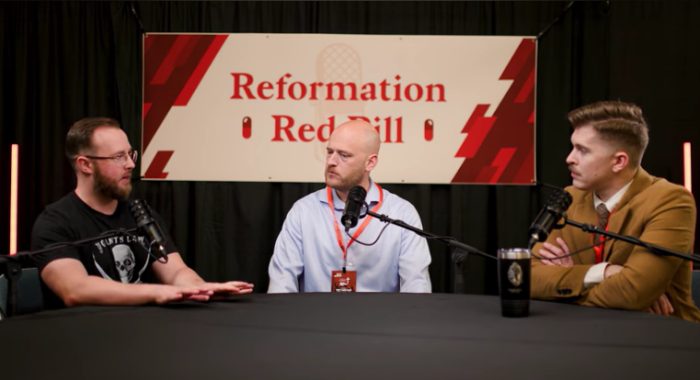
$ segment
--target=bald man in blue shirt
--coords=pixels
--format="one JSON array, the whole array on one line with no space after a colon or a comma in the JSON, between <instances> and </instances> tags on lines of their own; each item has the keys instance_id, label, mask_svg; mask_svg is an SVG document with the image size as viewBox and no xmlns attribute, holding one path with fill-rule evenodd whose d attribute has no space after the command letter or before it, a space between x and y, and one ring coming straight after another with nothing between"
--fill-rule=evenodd
<instances>
[{"instance_id":1,"label":"bald man in blue shirt","mask_svg":"<svg viewBox=\"0 0 700 380\"><path fill-rule=\"evenodd\" d=\"M310 194L296 202L288 214L276 243L274 253L269 266L270 283L268 293L349 291L368 292L398 292L431 293L431 285L428 268L432 259L425 239L410 231L394 225L387 226L378 219L367 216L345 234L343 226L339 224L350 189L361 185L367 192L366 202L372 211L398 219L418 228L422 228L420 218L414 206L405 200L383 189L370 178L370 172L377 166L380 143L379 133L368 123L361 120L354 120L341 125L334 130L328 142L325 170L326 188ZM370 243L375 241L384 227L386 227L375 245L366 246L357 242ZM354 242L348 235L358 240Z\"/></svg>"}]
</instances>

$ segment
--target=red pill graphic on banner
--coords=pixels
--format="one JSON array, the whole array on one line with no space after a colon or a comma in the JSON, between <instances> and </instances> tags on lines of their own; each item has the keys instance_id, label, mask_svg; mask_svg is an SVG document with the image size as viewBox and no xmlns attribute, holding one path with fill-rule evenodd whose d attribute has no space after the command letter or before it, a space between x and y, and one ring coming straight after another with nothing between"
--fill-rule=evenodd
<instances>
[{"instance_id":1,"label":"red pill graphic on banner","mask_svg":"<svg viewBox=\"0 0 700 380\"><path fill-rule=\"evenodd\" d=\"M249 117L244 117L242 123L242 132L243 138L247 139L251 137L252 131L252 119Z\"/></svg>"},{"instance_id":2,"label":"red pill graphic on banner","mask_svg":"<svg viewBox=\"0 0 700 380\"><path fill-rule=\"evenodd\" d=\"M432 120L430 119L426 119L424 123L424 137L426 141L431 141L433 138L433 134L434 124Z\"/></svg>"}]
</instances>

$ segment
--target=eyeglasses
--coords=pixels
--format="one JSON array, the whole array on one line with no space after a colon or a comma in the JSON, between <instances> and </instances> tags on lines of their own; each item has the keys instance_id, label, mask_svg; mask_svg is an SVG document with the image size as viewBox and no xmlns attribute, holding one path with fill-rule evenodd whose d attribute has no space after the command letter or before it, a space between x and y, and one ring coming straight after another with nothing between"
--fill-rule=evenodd
<instances>
[{"instance_id":1,"label":"eyeglasses","mask_svg":"<svg viewBox=\"0 0 700 380\"><path fill-rule=\"evenodd\" d=\"M127 157L131 158L131 160L135 163L138 157L138 153L135 149L130 152L125 154L121 153L111 157L93 156L84 156L84 157L92 159L112 160L115 164L125 166L127 163Z\"/></svg>"}]
</instances>

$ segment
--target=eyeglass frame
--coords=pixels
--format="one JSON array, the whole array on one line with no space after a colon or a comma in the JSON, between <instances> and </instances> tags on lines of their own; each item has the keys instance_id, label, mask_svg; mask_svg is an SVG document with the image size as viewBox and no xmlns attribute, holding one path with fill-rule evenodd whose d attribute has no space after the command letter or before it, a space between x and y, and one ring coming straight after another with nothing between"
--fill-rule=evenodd
<instances>
[{"instance_id":1,"label":"eyeglass frame","mask_svg":"<svg viewBox=\"0 0 700 380\"><path fill-rule=\"evenodd\" d=\"M138 158L138 151L136 150L132 150L132 151L126 154L122 153L120 153L114 156L109 157L84 155L83 157L85 157L90 159L94 159L111 160L116 163L118 164L117 160L120 160L119 156L122 156L131 158L132 162L136 162ZM124 160L123 165L125 165L129 162Z\"/></svg>"}]
</instances>

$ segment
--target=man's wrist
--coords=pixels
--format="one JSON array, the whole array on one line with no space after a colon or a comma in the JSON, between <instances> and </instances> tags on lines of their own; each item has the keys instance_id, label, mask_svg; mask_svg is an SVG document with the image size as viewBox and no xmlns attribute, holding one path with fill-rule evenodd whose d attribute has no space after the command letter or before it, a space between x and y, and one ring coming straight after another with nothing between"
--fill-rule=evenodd
<instances>
[{"instance_id":1,"label":"man's wrist","mask_svg":"<svg viewBox=\"0 0 700 380\"><path fill-rule=\"evenodd\" d=\"M178 271L174 277L172 285L184 287L200 286L206 283L195 271L188 267L184 267Z\"/></svg>"}]
</instances>

